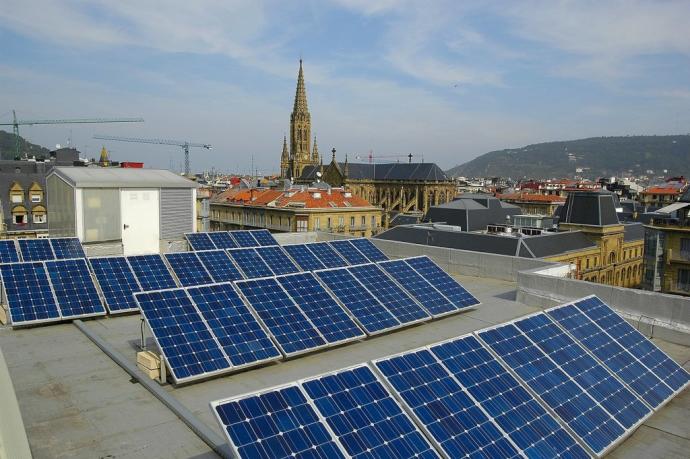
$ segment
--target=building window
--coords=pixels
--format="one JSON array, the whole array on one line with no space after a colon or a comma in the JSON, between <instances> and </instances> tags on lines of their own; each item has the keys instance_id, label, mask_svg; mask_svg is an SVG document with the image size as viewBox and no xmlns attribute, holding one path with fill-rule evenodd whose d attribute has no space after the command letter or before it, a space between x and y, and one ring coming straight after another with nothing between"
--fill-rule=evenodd
<instances>
[{"instance_id":1,"label":"building window","mask_svg":"<svg viewBox=\"0 0 690 459\"><path fill-rule=\"evenodd\" d=\"M376 218L377 217L373 216L371 218L371 225L372 229L375 229L376 227Z\"/></svg>"},{"instance_id":2,"label":"building window","mask_svg":"<svg viewBox=\"0 0 690 459\"><path fill-rule=\"evenodd\" d=\"M680 257L685 260L690 260L690 238L681 238L680 241Z\"/></svg>"},{"instance_id":3,"label":"building window","mask_svg":"<svg viewBox=\"0 0 690 459\"><path fill-rule=\"evenodd\" d=\"M320 217L318 217L314 219L314 230L320 230L320 224L321 220Z\"/></svg>"},{"instance_id":4,"label":"building window","mask_svg":"<svg viewBox=\"0 0 690 459\"><path fill-rule=\"evenodd\" d=\"M307 227L308 221L306 220L297 220L297 232L305 232L307 231Z\"/></svg>"},{"instance_id":5,"label":"building window","mask_svg":"<svg viewBox=\"0 0 690 459\"><path fill-rule=\"evenodd\" d=\"M330 229L331 229L332 225L332 221L331 217L328 217L327 220L327 228Z\"/></svg>"},{"instance_id":6,"label":"building window","mask_svg":"<svg viewBox=\"0 0 690 459\"><path fill-rule=\"evenodd\" d=\"M361 225L363 229L366 225L366 218L367 217L363 216L361 218Z\"/></svg>"},{"instance_id":7,"label":"building window","mask_svg":"<svg viewBox=\"0 0 690 459\"><path fill-rule=\"evenodd\" d=\"M351 217L350 218L350 226L351 228L355 226L355 217L353 216Z\"/></svg>"},{"instance_id":8,"label":"building window","mask_svg":"<svg viewBox=\"0 0 690 459\"><path fill-rule=\"evenodd\" d=\"M19 225L23 225L28 223L28 212L26 208L22 206L17 206L12 209L12 220L14 224Z\"/></svg>"},{"instance_id":9,"label":"building window","mask_svg":"<svg viewBox=\"0 0 690 459\"><path fill-rule=\"evenodd\" d=\"M14 203L22 203L23 201L23 193L21 193L13 192L11 195L11 202Z\"/></svg>"},{"instance_id":10,"label":"building window","mask_svg":"<svg viewBox=\"0 0 690 459\"><path fill-rule=\"evenodd\" d=\"M342 228L343 226L344 228L344 218L343 216L339 216L338 219L338 226Z\"/></svg>"},{"instance_id":11,"label":"building window","mask_svg":"<svg viewBox=\"0 0 690 459\"><path fill-rule=\"evenodd\" d=\"M609 256L609 262L610 264L614 264L616 261L616 256L615 252L611 252Z\"/></svg>"},{"instance_id":12,"label":"building window","mask_svg":"<svg viewBox=\"0 0 690 459\"><path fill-rule=\"evenodd\" d=\"M36 224L41 224L46 223L46 215L44 214L33 214L33 223Z\"/></svg>"},{"instance_id":13,"label":"building window","mask_svg":"<svg viewBox=\"0 0 690 459\"><path fill-rule=\"evenodd\" d=\"M679 269L678 272L677 289L686 292L690 292L690 270L684 269Z\"/></svg>"},{"instance_id":14,"label":"building window","mask_svg":"<svg viewBox=\"0 0 690 459\"><path fill-rule=\"evenodd\" d=\"M586 260L586 269L589 269L590 267L590 260L588 257Z\"/></svg>"}]
</instances>

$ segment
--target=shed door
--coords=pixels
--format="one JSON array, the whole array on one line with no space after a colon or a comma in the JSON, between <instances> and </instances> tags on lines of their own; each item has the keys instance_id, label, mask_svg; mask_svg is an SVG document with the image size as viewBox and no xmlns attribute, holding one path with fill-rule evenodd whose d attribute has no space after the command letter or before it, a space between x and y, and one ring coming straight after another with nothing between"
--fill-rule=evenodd
<instances>
[{"instance_id":1,"label":"shed door","mask_svg":"<svg viewBox=\"0 0 690 459\"><path fill-rule=\"evenodd\" d=\"M159 191L155 189L121 190L121 205L122 239L124 250L124 255L130 255L150 253L159 253Z\"/></svg>"}]
</instances>

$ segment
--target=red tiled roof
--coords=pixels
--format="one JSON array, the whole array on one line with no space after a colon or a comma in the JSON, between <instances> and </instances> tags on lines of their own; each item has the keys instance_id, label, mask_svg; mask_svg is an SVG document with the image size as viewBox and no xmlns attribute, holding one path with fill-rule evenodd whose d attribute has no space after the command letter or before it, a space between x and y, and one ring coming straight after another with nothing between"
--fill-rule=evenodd
<instances>
[{"instance_id":1,"label":"red tiled roof","mask_svg":"<svg viewBox=\"0 0 690 459\"><path fill-rule=\"evenodd\" d=\"M512 200L530 202L544 202L561 203L565 202L565 198L558 195L547 195L532 193L513 193L509 194L496 194L497 199Z\"/></svg>"},{"instance_id":2,"label":"red tiled roof","mask_svg":"<svg viewBox=\"0 0 690 459\"><path fill-rule=\"evenodd\" d=\"M321 208L372 207L366 199L352 195L349 191L336 188L332 188L330 194L327 190L317 189L309 189L304 191L300 189L284 190L262 189L246 189L228 190L215 197L213 202L224 202L238 205L257 206L266 206L271 202L273 207L287 207L294 203L299 203L310 209Z\"/></svg>"},{"instance_id":3,"label":"red tiled roof","mask_svg":"<svg viewBox=\"0 0 690 459\"><path fill-rule=\"evenodd\" d=\"M682 186L653 186L644 190L641 194L671 194L673 195L682 193Z\"/></svg>"}]
</instances>

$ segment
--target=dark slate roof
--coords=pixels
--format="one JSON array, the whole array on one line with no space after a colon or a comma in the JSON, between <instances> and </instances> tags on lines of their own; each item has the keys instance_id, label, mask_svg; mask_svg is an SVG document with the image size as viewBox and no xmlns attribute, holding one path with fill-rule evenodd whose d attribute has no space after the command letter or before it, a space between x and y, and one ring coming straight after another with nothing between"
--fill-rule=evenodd
<instances>
[{"instance_id":1,"label":"dark slate roof","mask_svg":"<svg viewBox=\"0 0 690 459\"><path fill-rule=\"evenodd\" d=\"M568 195L567 200L559 214L560 219L559 223L566 223L601 226L619 224L613 197L610 193L590 192L573 192Z\"/></svg>"},{"instance_id":2,"label":"dark slate roof","mask_svg":"<svg viewBox=\"0 0 690 459\"><path fill-rule=\"evenodd\" d=\"M503 202L490 195L462 195L461 197L447 203L431 207L425 216L423 221L432 222L443 222L452 225L460 226L465 231L472 231L485 230L488 224L501 224L506 222L506 217L520 214L521 210L518 206Z\"/></svg>"},{"instance_id":3,"label":"dark slate roof","mask_svg":"<svg viewBox=\"0 0 690 459\"><path fill-rule=\"evenodd\" d=\"M513 237L484 233L462 232L439 229L429 225L410 225L408 226L396 226L376 236L376 238L404 242L472 251L530 258L538 258L554 256L573 251L597 247L580 231L553 233L546 233L535 236Z\"/></svg>"},{"instance_id":4,"label":"dark slate roof","mask_svg":"<svg viewBox=\"0 0 690 459\"><path fill-rule=\"evenodd\" d=\"M631 241L640 240L644 239L644 227L642 223L629 223L624 225L624 241Z\"/></svg>"},{"instance_id":5,"label":"dark slate roof","mask_svg":"<svg viewBox=\"0 0 690 459\"><path fill-rule=\"evenodd\" d=\"M361 180L367 179L380 180L435 181L447 181L452 180L434 163L395 163L379 164L357 163L347 163L348 179ZM310 180L316 178L316 173L320 166L307 166L303 170L300 180ZM341 171L345 172L345 163L339 161L338 165Z\"/></svg>"},{"instance_id":6,"label":"dark slate roof","mask_svg":"<svg viewBox=\"0 0 690 459\"><path fill-rule=\"evenodd\" d=\"M389 221L389 226L404 225L415 224L420 222L421 216L419 215L414 215L408 214L398 213Z\"/></svg>"}]
</instances>

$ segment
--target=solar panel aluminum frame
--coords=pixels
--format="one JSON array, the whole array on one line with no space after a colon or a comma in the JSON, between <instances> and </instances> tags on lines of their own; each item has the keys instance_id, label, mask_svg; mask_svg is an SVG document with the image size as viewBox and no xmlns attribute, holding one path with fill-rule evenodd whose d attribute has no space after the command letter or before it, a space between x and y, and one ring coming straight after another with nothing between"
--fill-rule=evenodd
<instances>
[{"instance_id":1,"label":"solar panel aluminum frame","mask_svg":"<svg viewBox=\"0 0 690 459\"><path fill-rule=\"evenodd\" d=\"M44 261L18 261L20 262L7 263L3 263L3 265L15 265L27 263L40 263L45 274L59 316L56 318L42 319L27 321L23 321L15 325L12 315L12 310L9 306L7 294L6 292L4 279L2 279L2 274L0 271L0 287L3 301L7 306L7 311L10 323L13 329L17 328L21 328L48 323L55 323L65 320L62 315L52 283L46 267Z\"/></svg>"},{"instance_id":2,"label":"solar panel aluminum frame","mask_svg":"<svg viewBox=\"0 0 690 459\"><path fill-rule=\"evenodd\" d=\"M594 294L549 308L544 310L545 313L565 306L572 305L586 317L598 328L612 340L618 342L607 331L602 328L593 320L588 317L585 312L578 308L577 303L589 299L596 298L607 306L615 313L620 316L624 321L629 322L613 308L595 295ZM651 407L642 398L638 396L652 411L653 413L658 411L674 398L688 387L690 387L690 381L676 391L672 391L671 395L659 404L657 408ZM577 341L579 341L569 333L567 329L559 324L555 319L550 319L555 323L569 336ZM637 394L626 382L609 370L616 377L634 394L637 396ZM653 372L650 368L631 353L629 354L644 367ZM659 351L668 356L669 355L659 348L652 340L647 338L648 341ZM608 369L607 365L600 361L594 354L587 350L590 354L606 368ZM618 344L625 349L624 345ZM663 379L659 378L663 382L665 383ZM682 365L678 364L683 369Z\"/></svg>"},{"instance_id":3,"label":"solar panel aluminum frame","mask_svg":"<svg viewBox=\"0 0 690 459\"><path fill-rule=\"evenodd\" d=\"M271 246L263 246L253 247L258 256L264 261L271 271L276 276L280 276L290 274L295 274L299 273L304 272L299 264L295 262L295 260L279 245L275 245ZM299 270L293 273L287 273L281 274L276 272L271 265L268 260L263 257L259 249L268 248L271 247L277 247L284 256L291 262L293 266Z\"/></svg>"},{"instance_id":4,"label":"solar panel aluminum frame","mask_svg":"<svg viewBox=\"0 0 690 459\"><path fill-rule=\"evenodd\" d=\"M181 287L179 280L176 275L168 264L164 256L160 254L156 253L152 254L148 253L147 254L137 255L124 256L131 270L134 274L135 279L142 290L142 292L147 292L165 290L170 290ZM143 290L143 286L139 280L138 276L136 271L130 262L130 257L148 256L150 255L159 256L163 263L166 269L177 286L165 289L147 290Z\"/></svg>"},{"instance_id":5,"label":"solar panel aluminum frame","mask_svg":"<svg viewBox=\"0 0 690 459\"><path fill-rule=\"evenodd\" d=\"M337 239L326 241L331 248L336 251L337 254L342 258L351 266L350 261L346 257L337 247L338 246L332 243L339 242L344 241L348 242L350 247L354 250L355 254L362 256L368 263L374 263L363 253L353 244L351 242L349 238L344 239ZM359 264L367 264L365 263L356 263Z\"/></svg>"},{"instance_id":6,"label":"solar panel aluminum frame","mask_svg":"<svg viewBox=\"0 0 690 459\"><path fill-rule=\"evenodd\" d=\"M195 253L202 252L215 252L220 251L225 253L225 255L231 264L243 278L237 280L242 280L246 279L242 271L234 260L226 251L230 249L207 249L205 250L194 251ZM197 257L206 271L214 282L212 283L216 283L235 282L233 281L216 281L211 273L206 266L203 260L197 256Z\"/></svg>"},{"instance_id":7,"label":"solar panel aluminum frame","mask_svg":"<svg viewBox=\"0 0 690 459\"><path fill-rule=\"evenodd\" d=\"M240 274L243 276L243 280L253 280L263 278L271 277L275 277L275 275L258 277L248 277L248 274L244 272L238 261L237 262L231 254L231 252L244 251L253 251L256 255L268 268L271 273L273 273L273 271L266 261L263 259L255 249L260 246L255 247L240 247L232 249L224 249L224 250L233 263L237 268Z\"/></svg>"},{"instance_id":8,"label":"solar panel aluminum frame","mask_svg":"<svg viewBox=\"0 0 690 459\"><path fill-rule=\"evenodd\" d=\"M207 232L199 231L195 231L193 232L188 232L184 233L184 237L191 250L189 251L196 251L196 250L187 235L192 234L198 234L202 233L204 234ZM218 249L213 241L209 238L210 241L213 246L212 248L204 249L200 249L203 250L213 250Z\"/></svg>"},{"instance_id":9,"label":"solar panel aluminum frame","mask_svg":"<svg viewBox=\"0 0 690 459\"><path fill-rule=\"evenodd\" d=\"M382 268L384 272L404 290L410 296L417 301L430 316L434 319L439 319L448 316L475 309L476 307L481 305L481 301L475 304L467 307L459 308L437 288L432 284L422 275L415 270L411 266L406 265L423 279L437 292L450 303L455 309L439 314L432 314L409 290L400 282L384 269ZM409 258L402 258L400 259L390 260L375 262L374 263L379 265L406 260Z\"/></svg>"},{"instance_id":10,"label":"solar panel aluminum frame","mask_svg":"<svg viewBox=\"0 0 690 459\"><path fill-rule=\"evenodd\" d=\"M169 261L167 255L174 253L192 253L196 258L203 268L203 272L205 272L210 280L213 281L213 276L209 273L204 264L198 257L196 254L197 251L189 251L187 252L169 252L161 255L161 259L162 258L168 270L171 274L177 285L181 287L185 287L177 274L172 265ZM209 249L212 250L220 250L218 249ZM198 286L197 284L193 286ZM209 284L207 283L202 285ZM186 286L187 287L191 286Z\"/></svg>"},{"instance_id":11,"label":"solar panel aluminum frame","mask_svg":"<svg viewBox=\"0 0 690 459\"><path fill-rule=\"evenodd\" d=\"M427 345L378 358L371 361L371 365L376 375L400 405L402 405L413 421L441 454L448 458L449 457L441 445L433 436L421 419L415 414L413 409L402 397L387 379L381 370L377 367L377 363L388 360L408 354L416 353L422 351L428 351L434 359L448 374L451 379L462 389L465 394L496 427L518 452L522 453L524 451L516 445L503 429L485 409L467 389L456 377L450 369L435 355L431 349L433 347L464 338L473 334L470 333ZM539 399L534 399L541 404ZM516 380L521 383L520 379Z\"/></svg>"},{"instance_id":12,"label":"solar panel aluminum frame","mask_svg":"<svg viewBox=\"0 0 690 459\"><path fill-rule=\"evenodd\" d=\"M300 264L285 248L285 247L290 246L294 246L299 245L304 246L306 251L312 255L318 262L322 267L317 270L323 270L328 269L312 251L307 247L309 243L293 243L291 244L287 244L281 245L284 251L290 258L295 264L298 267L304 272L314 272L315 270L309 271Z\"/></svg>"},{"instance_id":13,"label":"solar panel aluminum frame","mask_svg":"<svg viewBox=\"0 0 690 459\"><path fill-rule=\"evenodd\" d=\"M94 317L107 315L108 311L107 307L105 306L104 299L100 290L99 290L97 281L94 274L91 270L86 258L67 258L63 259L46 260L42 262L46 271L50 285L57 303L61 318L64 320L70 320ZM47 261L54 262L71 261L69 260L84 261L88 273L96 291L104 311L103 312L99 312L87 314L81 314L73 316L64 316L62 312L57 295L55 292L52 280L50 277L46 264Z\"/></svg>"},{"instance_id":14,"label":"solar panel aluminum frame","mask_svg":"<svg viewBox=\"0 0 690 459\"><path fill-rule=\"evenodd\" d=\"M418 306L425 312L428 314L428 317L423 317L410 322L401 323L402 327L406 327L430 321L434 318L429 311L415 298L384 270L379 268L383 274L405 293ZM378 297L375 292L372 291L359 280L354 272L350 272L362 286L366 290L373 296L392 314L397 318L389 308ZM365 263L343 267L343 269L350 270L350 268L355 268L361 266L375 265L378 269L377 263L370 262L372 263Z\"/></svg>"},{"instance_id":15,"label":"solar panel aluminum frame","mask_svg":"<svg viewBox=\"0 0 690 459\"><path fill-rule=\"evenodd\" d=\"M138 292L134 294L135 301L141 312L142 320L144 320L149 331L153 338L160 353L161 365L166 365L168 373L171 377L175 386L182 386L194 382L209 379L224 374L228 373L234 368L229 358L220 344L217 338L191 298L184 287L177 287L175 288L154 290ZM173 369L168 363L167 357L163 348L160 344L158 338L154 332L146 315L141 307L138 297L140 295L170 291L179 291L182 290L201 319L206 328L228 363L228 367L210 372L208 372L183 378L178 378Z\"/></svg>"},{"instance_id":16,"label":"solar panel aluminum frame","mask_svg":"<svg viewBox=\"0 0 690 459\"><path fill-rule=\"evenodd\" d=\"M51 243L50 245L50 238L35 238L41 240L46 240L53 256L53 258L46 260L25 260L24 253L20 244L20 240L30 240L28 241L35 240L32 238L22 238L20 239L16 239L16 245L18 253L20 257L20 261L26 262L43 261L56 260L55 254L53 248Z\"/></svg>"},{"instance_id":17,"label":"solar panel aluminum frame","mask_svg":"<svg viewBox=\"0 0 690 459\"><path fill-rule=\"evenodd\" d=\"M561 367L526 334L514 323L543 313L543 311L537 311L505 322L474 331L473 333L479 341L499 362L506 370L516 378L555 419L578 441L583 448L595 457L602 457L606 455L618 446L636 430L647 419L648 415L643 418L634 425L627 429L619 423L611 413L591 396L578 382L563 370L561 370L581 391L588 396L595 405L600 407L623 430L623 434L616 439L599 452L593 451L579 435L533 390L491 347L490 345L481 338L480 333L509 325L513 325L520 333L524 337L549 360L552 364L561 369ZM577 345L586 353L591 355L588 350L581 345L578 340L574 340ZM615 375L604 366L605 370L615 377ZM635 391L631 392L639 399Z\"/></svg>"},{"instance_id":18,"label":"solar panel aluminum frame","mask_svg":"<svg viewBox=\"0 0 690 459\"><path fill-rule=\"evenodd\" d=\"M457 307L458 311L471 310L482 304L479 299L461 284L457 280L452 279L473 298L476 300L476 303L469 305L461 307ZM395 260L403 260L407 262L407 260L426 258L434 264L438 268L444 272L451 278L453 277L444 269L433 259L427 255L416 255L416 256L401 258ZM418 270L411 265L412 264L407 263L410 268L411 268L421 276L424 277ZM444 293L444 297L448 298ZM456 304L451 301L451 304ZM441 290L435 289L439 292ZM382 261L377 263L383 263ZM431 285L436 288L433 284Z\"/></svg>"},{"instance_id":19,"label":"solar panel aluminum frame","mask_svg":"<svg viewBox=\"0 0 690 459\"><path fill-rule=\"evenodd\" d=\"M104 256L87 258L87 264L93 276L99 295L107 309L109 315L113 315L130 313L135 312L140 312L140 308L118 309L112 310L109 305L106 297L99 282L92 265L91 264L91 260L96 259L121 258L124 260L132 273L134 280L139 288L139 292L132 292L133 297L136 293L144 292L136 275L129 264L126 257L122 255L115 255L113 256Z\"/></svg>"},{"instance_id":20,"label":"solar panel aluminum frame","mask_svg":"<svg viewBox=\"0 0 690 459\"><path fill-rule=\"evenodd\" d=\"M319 284L326 292L332 298L350 319L352 319L355 324L360 330L361 334L352 337L329 343L328 343L331 347L335 347L345 343L366 339L367 335L365 331L352 315L350 311L342 305L342 304L325 285L323 285L318 277L318 276L312 274ZM314 325L305 312L290 293L278 282L281 288L291 299L308 319L311 324ZM311 272L303 272L293 273L277 276L275 276L276 280L279 278L301 275ZM316 326L315 326L323 338L325 339L325 337Z\"/></svg>"},{"instance_id":21,"label":"solar panel aluminum frame","mask_svg":"<svg viewBox=\"0 0 690 459\"><path fill-rule=\"evenodd\" d=\"M260 278L254 278L235 281L235 288L243 302L255 313L260 325L267 333L286 360L295 357L329 348L335 346L328 342L321 332L277 280L277 276L265 276ZM299 310L306 320L314 329L323 340L325 344L315 347L305 349L289 353L284 350L282 346L256 310L252 304L242 292L237 284L255 281L265 280L267 279L273 279L280 288L295 307Z\"/></svg>"},{"instance_id":22,"label":"solar panel aluminum frame","mask_svg":"<svg viewBox=\"0 0 690 459\"><path fill-rule=\"evenodd\" d=\"M75 239L79 240L78 239L77 237L50 237L52 238L48 238L49 243L53 252L55 259L67 259L81 258L83 257L78 257L58 258L57 256L55 248L52 241L54 240ZM85 251L83 246L80 241L78 241L81 247L84 254L84 258L88 258Z\"/></svg>"},{"instance_id":23,"label":"solar panel aluminum frame","mask_svg":"<svg viewBox=\"0 0 690 459\"><path fill-rule=\"evenodd\" d=\"M220 428L223 432L234 454L234 457L241 458L239 450L228 433L217 411L217 407L226 403L236 402L243 399L263 395L272 392L293 387L299 391L318 418L320 422L326 429L335 445L340 449L344 457L348 457L346 450L333 430L318 409L313 401L302 387L300 381L293 381L291 382L273 386L257 391L244 393L239 395L213 401L209 403L212 412Z\"/></svg>"},{"instance_id":24,"label":"solar panel aluminum frame","mask_svg":"<svg viewBox=\"0 0 690 459\"><path fill-rule=\"evenodd\" d=\"M320 279L317 273L329 271L346 270L348 266L343 267L329 268L313 271L317 279L326 290L343 308L353 319L358 326L369 336L374 336L387 333L392 332L410 325L410 323L401 323L396 316L391 313L389 309L382 304L375 295L372 295L377 302L389 313L398 324L392 327L374 331L369 331L367 328L338 297L329 287L324 281ZM360 286L369 293L371 294L369 290L360 283L355 276L355 279Z\"/></svg>"},{"instance_id":25,"label":"solar panel aluminum frame","mask_svg":"<svg viewBox=\"0 0 690 459\"><path fill-rule=\"evenodd\" d=\"M4 263L11 263L22 262L23 258L17 240L13 238L9 238L11 239L7 239L3 240L6 241L10 243L14 248L14 252L15 252L17 256L17 260L15 261L9 261Z\"/></svg>"},{"instance_id":26,"label":"solar panel aluminum frame","mask_svg":"<svg viewBox=\"0 0 690 459\"><path fill-rule=\"evenodd\" d=\"M328 243L330 241L316 241L314 242L310 242L304 243L304 246L327 268L325 269L333 269L345 267L350 266L350 263L334 248ZM311 250L311 246L317 244L324 244L332 250L337 256L340 259L345 263L341 266L334 267L330 268L322 261L318 254Z\"/></svg>"}]
</instances>

